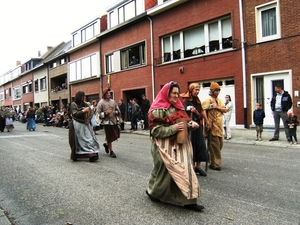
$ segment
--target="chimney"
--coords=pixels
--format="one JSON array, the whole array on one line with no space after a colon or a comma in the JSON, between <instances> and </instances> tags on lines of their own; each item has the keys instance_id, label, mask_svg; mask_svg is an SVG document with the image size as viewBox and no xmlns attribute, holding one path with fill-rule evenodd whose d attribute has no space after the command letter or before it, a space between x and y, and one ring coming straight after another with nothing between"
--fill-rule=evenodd
<instances>
[{"instance_id":1,"label":"chimney","mask_svg":"<svg viewBox=\"0 0 300 225\"><path fill-rule=\"evenodd\" d=\"M21 65L21 61L16 61L16 66L17 66Z\"/></svg>"},{"instance_id":2,"label":"chimney","mask_svg":"<svg viewBox=\"0 0 300 225\"><path fill-rule=\"evenodd\" d=\"M41 55L41 52L39 50L38 52L38 57L42 56Z\"/></svg>"},{"instance_id":3,"label":"chimney","mask_svg":"<svg viewBox=\"0 0 300 225\"><path fill-rule=\"evenodd\" d=\"M49 51L54 47L51 46L47 46L47 51Z\"/></svg>"}]
</instances>

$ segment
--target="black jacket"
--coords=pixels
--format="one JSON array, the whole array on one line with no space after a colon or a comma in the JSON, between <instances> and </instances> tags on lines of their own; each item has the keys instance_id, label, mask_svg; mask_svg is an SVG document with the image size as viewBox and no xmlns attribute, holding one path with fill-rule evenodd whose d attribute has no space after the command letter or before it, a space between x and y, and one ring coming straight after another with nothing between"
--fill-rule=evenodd
<instances>
[{"instance_id":1,"label":"black jacket","mask_svg":"<svg viewBox=\"0 0 300 225\"><path fill-rule=\"evenodd\" d=\"M265 114L264 110L260 109L256 109L255 111L254 109L253 116L253 120L255 125L263 125L264 120L265 116Z\"/></svg>"},{"instance_id":2,"label":"black jacket","mask_svg":"<svg viewBox=\"0 0 300 225\"><path fill-rule=\"evenodd\" d=\"M284 91L282 95L281 102L282 110L283 112L287 112L292 106L292 100L290 94L286 91ZM276 96L274 96L271 101L271 110L274 111L275 111L275 108Z\"/></svg>"}]
</instances>

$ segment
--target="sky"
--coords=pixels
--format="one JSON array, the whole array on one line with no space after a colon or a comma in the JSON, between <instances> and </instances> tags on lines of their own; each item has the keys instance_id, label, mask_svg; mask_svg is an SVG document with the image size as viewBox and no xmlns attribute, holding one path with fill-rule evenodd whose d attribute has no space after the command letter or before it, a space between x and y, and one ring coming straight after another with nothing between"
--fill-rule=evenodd
<instances>
[{"instance_id":1,"label":"sky","mask_svg":"<svg viewBox=\"0 0 300 225\"><path fill-rule=\"evenodd\" d=\"M71 40L71 33L91 21L106 14L106 9L118 1L116 0L86 0L82 1L66 0L9 0L9 1L0 1L0 75L3 74L16 67L16 62L20 60L22 64L32 58L38 57L38 52L45 53L48 45L54 47L63 42L67 42Z\"/></svg>"}]
</instances>

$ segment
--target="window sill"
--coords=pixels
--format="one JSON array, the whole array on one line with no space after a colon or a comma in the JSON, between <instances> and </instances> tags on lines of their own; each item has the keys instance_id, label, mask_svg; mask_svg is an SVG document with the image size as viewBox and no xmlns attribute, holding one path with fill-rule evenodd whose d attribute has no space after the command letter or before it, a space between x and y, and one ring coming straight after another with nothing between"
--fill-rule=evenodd
<instances>
[{"instance_id":1,"label":"window sill","mask_svg":"<svg viewBox=\"0 0 300 225\"><path fill-rule=\"evenodd\" d=\"M185 58L174 60L165 62L161 62L163 63L157 65L157 66L161 66L174 63L185 61L191 60L199 58L202 58L214 55L225 53L229 52L234 51L237 49L235 48L230 48L228 49L220 50L212 52L207 53L205 54L201 54Z\"/></svg>"}]
</instances>

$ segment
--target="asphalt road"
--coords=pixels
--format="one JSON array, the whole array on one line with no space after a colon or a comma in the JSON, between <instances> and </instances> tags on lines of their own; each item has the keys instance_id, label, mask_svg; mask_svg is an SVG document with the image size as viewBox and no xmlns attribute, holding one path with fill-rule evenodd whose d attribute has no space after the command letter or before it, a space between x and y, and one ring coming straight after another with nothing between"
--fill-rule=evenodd
<instances>
[{"instance_id":1,"label":"asphalt road","mask_svg":"<svg viewBox=\"0 0 300 225\"><path fill-rule=\"evenodd\" d=\"M106 154L102 146L104 136L102 130L97 137L101 145L100 160L92 163L87 160L73 162L69 159L70 151L68 144L67 129L38 126L35 132L25 131L25 124L16 122L13 132L0 133L0 207L6 211L11 222L18 225L37 225L52 224L56 225L72 224L76 225L109 224L279 224L300 224L300 153L298 148L286 148L230 143L225 143L222 152L222 172L208 170L208 177L198 177L202 193L197 203L205 206L204 212L200 213L186 210L181 207L168 204L151 202L145 193L152 166L152 158L150 152L150 141L148 136L128 133L122 133L120 139L113 144L117 159L112 159Z\"/></svg>"}]
</instances>

